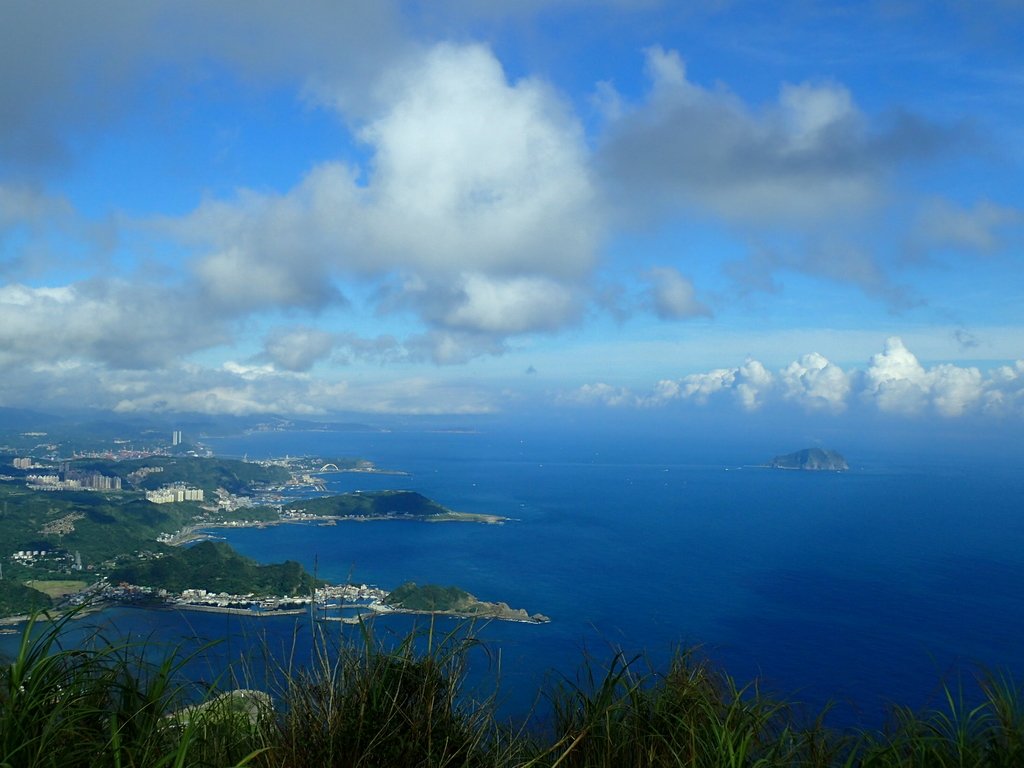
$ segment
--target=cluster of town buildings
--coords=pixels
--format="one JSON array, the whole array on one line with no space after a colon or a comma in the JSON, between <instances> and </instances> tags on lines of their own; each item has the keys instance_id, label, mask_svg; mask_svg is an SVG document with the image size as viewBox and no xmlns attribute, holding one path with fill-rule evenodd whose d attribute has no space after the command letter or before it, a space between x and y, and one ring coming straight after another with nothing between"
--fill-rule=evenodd
<instances>
[{"instance_id":1,"label":"cluster of town buildings","mask_svg":"<svg viewBox=\"0 0 1024 768\"><path fill-rule=\"evenodd\" d=\"M76 551L74 554L62 549L46 549L44 550L20 550L13 553L10 557L12 561L25 565L33 565L43 562L52 565L68 567L73 571L83 571L83 566L80 553Z\"/></svg>"},{"instance_id":2,"label":"cluster of town buildings","mask_svg":"<svg viewBox=\"0 0 1024 768\"><path fill-rule=\"evenodd\" d=\"M28 474L25 478L27 486L35 490L79 490L120 491L122 487L121 477L107 476L99 472L73 470L69 462L65 461L59 464L56 472ZM18 457L13 459L12 464L16 469L28 470L35 469L52 469L52 465L42 465L35 463L34 459L27 457Z\"/></svg>"},{"instance_id":3,"label":"cluster of town buildings","mask_svg":"<svg viewBox=\"0 0 1024 768\"><path fill-rule=\"evenodd\" d=\"M145 496L148 501L158 504L169 503L175 503L187 501L204 501L204 490L188 486L184 483L174 483L176 484L165 485L158 489L146 492Z\"/></svg>"},{"instance_id":4,"label":"cluster of town buildings","mask_svg":"<svg viewBox=\"0 0 1024 768\"><path fill-rule=\"evenodd\" d=\"M347 603L370 609L379 609L387 594L385 590L366 585L347 584L343 585L329 585L317 588L312 596L296 596L290 597L274 596L256 597L252 595L235 595L222 592L216 593L198 588L184 590L177 596L172 598L172 603L180 607L207 608L230 611L269 612L292 612L312 604L321 610L338 609Z\"/></svg>"},{"instance_id":5,"label":"cluster of town buildings","mask_svg":"<svg viewBox=\"0 0 1024 768\"><path fill-rule=\"evenodd\" d=\"M107 476L97 472L83 472L70 471L63 473L63 477L59 474L31 474L26 476L26 485L35 490L78 490L119 491L123 488L120 476Z\"/></svg>"},{"instance_id":6,"label":"cluster of town buildings","mask_svg":"<svg viewBox=\"0 0 1024 768\"><path fill-rule=\"evenodd\" d=\"M70 469L68 462L61 462L60 473L30 474L25 477L26 485L35 490L79 490L118 491L122 490L122 479L117 476L107 476L97 472L84 472ZM202 489L191 487L184 483L174 483L146 493L146 500L157 504L204 500L204 493ZM33 459L18 457L12 461L14 468L22 469L43 468L33 463ZM131 474L139 479L152 472L162 471L162 467L140 469Z\"/></svg>"}]
</instances>

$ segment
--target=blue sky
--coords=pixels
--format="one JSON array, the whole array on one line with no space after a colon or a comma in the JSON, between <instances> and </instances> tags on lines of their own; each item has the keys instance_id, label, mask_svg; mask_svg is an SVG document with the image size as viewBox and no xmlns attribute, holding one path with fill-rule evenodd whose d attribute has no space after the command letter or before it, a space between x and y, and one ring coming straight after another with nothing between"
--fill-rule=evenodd
<instances>
[{"instance_id":1,"label":"blue sky","mask_svg":"<svg viewBox=\"0 0 1024 768\"><path fill-rule=\"evenodd\" d=\"M1024 54L1024 8L1017 2L659 2L655 0L377 3L14 2L6 6L0 45L0 406L87 407L125 412L448 414L512 413L533 408L603 412L716 409L740 416L781 409L819 421L855 415L1005 424L1024 416Z\"/></svg>"}]
</instances>

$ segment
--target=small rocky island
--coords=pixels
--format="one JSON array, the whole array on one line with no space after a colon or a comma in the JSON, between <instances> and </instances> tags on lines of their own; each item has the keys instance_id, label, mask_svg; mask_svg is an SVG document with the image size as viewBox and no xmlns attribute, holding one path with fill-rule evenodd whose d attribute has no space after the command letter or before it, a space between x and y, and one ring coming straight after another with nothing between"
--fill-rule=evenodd
<instances>
[{"instance_id":1,"label":"small rocky island","mask_svg":"<svg viewBox=\"0 0 1024 768\"><path fill-rule=\"evenodd\" d=\"M845 457L833 450L816 448L809 448L791 453L774 457L768 464L770 468L821 471L844 471L850 469Z\"/></svg>"}]
</instances>

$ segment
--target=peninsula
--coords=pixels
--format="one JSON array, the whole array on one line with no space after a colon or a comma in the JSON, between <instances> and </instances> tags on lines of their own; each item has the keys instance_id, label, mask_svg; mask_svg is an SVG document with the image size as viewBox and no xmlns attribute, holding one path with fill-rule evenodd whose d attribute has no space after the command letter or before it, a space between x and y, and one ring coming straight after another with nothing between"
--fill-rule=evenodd
<instances>
[{"instance_id":1,"label":"peninsula","mask_svg":"<svg viewBox=\"0 0 1024 768\"><path fill-rule=\"evenodd\" d=\"M844 471L850 469L845 457L833 450L816 448L809 448L791 453L774 457L767 465L772 468L817 471Z\"/></svg>"},{"instance_id":2,"label":"peninsula","mask_svg":"<svg viewBox=\"0 0 1024 768\"><path fill-rule=\"evenodd\" d=\"M296 493L324 493L314 475L339 471L381 472L365 459L290 458L257 463L206 456L154 455L127 458L74 456L70 460L17 455L10 463L9 475L0 476L0 555L4 565L0 582L0 619L10 623L35 611L129 602L160 603L175 607L266 615L309 610L310 604L357 603L374 612L423 612L414 601L385 603L388 591L365 585L330 585L315 579L296 561L265 565L241 556L225 543L208 541L211 529L297 524L333 525L340 521L408 520L426 522L470 522L499 524L508 519L497 515L456 512L412 490L371 491L297 498ZM454 598L428 611L520 621L540 620L503 603L485 603L455 588Z\"/></svg>"},{"instance_id":3,"label":"peninsula","mask_svg":"<svg viewBox=\"0 0 1024 768\"><path fill-rule=\"evenodd\" d=\"M445 587L427 584L419 586L413 582L407 582L388 594L381 603L372 606L373 610L380 612L426 613L453 616L463 618L486 618L533 623L546 623L550 621L548 617L538 613L530 615L525 609L513 609L503 602L492 603L479 600L474 596L457 587L451 586Z\"/></svg>"},{"instance_id":4,"label":"peninsula","mask_svg":"<svg viewBox=\"0 0 1024 768\"><path fill-rule=\"evenodd\" d=\"M307 519L386 520L403 519L427 522L476 522L498 524L505 522L508 518L489 514L456 512L414 491L400 490L371 492L356 492L294 501L282 507L281 519L286 522Z\"/></svg>"}]
</instances>

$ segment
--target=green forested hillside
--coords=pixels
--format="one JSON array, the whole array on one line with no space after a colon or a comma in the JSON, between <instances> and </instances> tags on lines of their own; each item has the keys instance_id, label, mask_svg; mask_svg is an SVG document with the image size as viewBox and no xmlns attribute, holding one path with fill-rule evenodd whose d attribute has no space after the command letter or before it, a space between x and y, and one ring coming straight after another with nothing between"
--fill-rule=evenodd
<instances>
[{"instance_id":1,"label":"green forested hillside","mask_svg":"<svg viewBox=\"0 0 1024 768\"><path fill-rule=\"evenodd\" d=\"M37 610L45 609L51 607L52 601L48 595L26 586L17 581L6 579L0 579L0 616L27 614Z\"/></svg>"},{"instance_id":2,"label":"green forested hillside","mask_svg":"<svg viewBox=\"0 0 1024 768\"><path fill-rule=\"evenodd\" d=\"M416 611L451 611L470 610L479 603L471 595L458 587L452 586L444 587L430 584L419 586L412 582L406 582L388 594L384 600L385 604Z\"/></svg>"},{"instance_id":3,"label":"green forested hillside","mask_svg":"<svg viewBox=\"0 0 1024 768\"><path fill-rule=\"evenodd\" d=\"M308 595L314 587L314 580L299 563L292 561L270 565L261 565L237 553L226 543L206 541L189 548L172 550L158 559L137 562L117 568L111 574L111 581L116 583L121 581L176 592L188 589L205 589L212 592L225 592L231 594L282 595Z\"/></svg>"},{"instance_id":4,"label":"green forested hillside","mask_svg":"<svg viewBox=\"0 0 1024 768\"><path fill-rule=\"evenodd\" d=\"M84 563L97 563L119 555L141 549L160 549L155 540L158 534L179 529L201 510L193 503L155 505L145 500L140 493L66 492L35 491L15 484L0 484L0 540L4 545L3 557L22 549L63 549L80 553ZM52 532L55 521L69 518L69 524L61 529L64 533Z\"/></svg>"},{"instance_id":5,"label":"green forested hillside","mask_svg":"<svg viewBox=\"0 0 1024 768\"><path fill-rule=\"evenodd\" d=\"M270 484L286 482L290 477L288 470L279 466L269 466L237 460L220 458L154 456L149 458L117 462L93 459L73 462L76 469L96 471L109 475L117 475L123 478L140 469L163 468L157 472L153 472L138 480L138 487L144 489L154 489L170 483L184 482L210 493L221 487L232 493L245 493L252 484L266 483Z\"/></svg>"}]
</instances>

